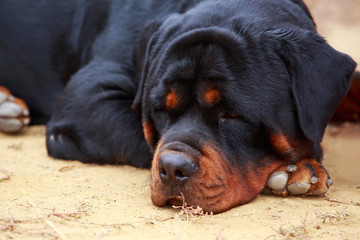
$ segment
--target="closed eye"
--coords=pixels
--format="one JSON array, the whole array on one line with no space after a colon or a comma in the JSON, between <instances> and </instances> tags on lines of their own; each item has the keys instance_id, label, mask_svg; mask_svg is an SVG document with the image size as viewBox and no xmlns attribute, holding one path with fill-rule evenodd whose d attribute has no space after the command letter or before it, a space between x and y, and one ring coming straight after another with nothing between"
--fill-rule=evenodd
<instances>
[{"instance_id":1,"label":"closed eye","mask_svg":"<svg viewBox=\"0 0 360 240\"><path fill-rule=\"evenodd\" d=\"M157 107L153 109L153 112L156 113L165 113L168 111L164 108L160 107Z\"/></svg>"},{"instance_id":2,"label":"closed eye","mask_svg":"<svg viewBox=\"0 0 360 240\"><path fill-rule=\"evenodd\" d=\"M230 113L225 112L221 114L220 115L220 119L223 120L231 120L242 119L242 117L238 115Z\"/></svg>"}]
</instances>

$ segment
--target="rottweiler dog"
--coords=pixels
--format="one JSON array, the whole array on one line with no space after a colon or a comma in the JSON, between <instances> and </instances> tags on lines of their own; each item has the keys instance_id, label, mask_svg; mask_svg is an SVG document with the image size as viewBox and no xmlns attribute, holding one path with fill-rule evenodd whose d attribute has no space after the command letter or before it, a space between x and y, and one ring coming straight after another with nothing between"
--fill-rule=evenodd
<instances>
[{"instance_id":1,"label":"rottweiler dog","mask_svg":"<svg viewBox=\"0 0 360 240\"><path fill-rule=\"evenodd\" d=\"M9 0L0 2L0 85L7 88L2 88L1 127L4 132L17 130L31 119L33 124L46 124L46 145L50 156L62 159L75 159L88 163L113 164L129 164L136 167L151 167L151 197L154 204L160 206L185 200L190 205L202 207L204 211L221 212L250 201L263 191L280 195L323 195L332 182L321 163L322 151L320 144L326 125L350 87L350 80L356 64L350 57L335 50L319 35L309 11L301 0L171 0L167 1L153 0L85 0L37 1Z\"/></svg>"}]
</instances>

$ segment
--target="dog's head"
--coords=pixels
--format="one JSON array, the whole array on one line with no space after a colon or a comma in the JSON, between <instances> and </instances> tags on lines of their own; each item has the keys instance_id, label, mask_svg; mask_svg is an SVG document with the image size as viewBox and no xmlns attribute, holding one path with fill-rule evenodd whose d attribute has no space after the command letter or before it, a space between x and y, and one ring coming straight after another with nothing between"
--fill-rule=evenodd
<instances>
[{"instance_id":1,"label":"dog's head","mask_svg":"<svg viewBox=\"0 0 360 240\"><path fill-rule=\"evenodd\" d=\"M319 146L326 124L348 89L350 76L354 68L354 63L349 57L334 50L310 26L308 29L294 28L290 31L285 27L273 28L276 24L269 27L262 21L249 20L246 16L232 19L226 14L233 10L213 6L196 9L182 15L172 15L165 21L149 27L153 33L146 38L146 45L138 48L142 70L142 77L135 104L141 104L144 134L147 142L154 154L151 173L151 195L154 205L163 206L168 202L179 203L181 192L189 205L202 207L205 211L220 212L253 199L262 189L271 172L280 166L295 162L306 157L321 159L321 150ZM213 11L212 15L205 10Z\"/></svg>"}]
</instances>

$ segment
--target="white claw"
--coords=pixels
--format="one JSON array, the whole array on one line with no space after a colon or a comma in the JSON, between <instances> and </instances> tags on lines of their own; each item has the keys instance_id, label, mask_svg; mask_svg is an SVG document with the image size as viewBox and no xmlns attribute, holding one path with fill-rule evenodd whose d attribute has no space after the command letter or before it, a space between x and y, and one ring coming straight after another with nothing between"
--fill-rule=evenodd
<instances>
[{"instance_id":1,"label":"white claw","mask_svg":"<svg viewBox=\"0 0 360 240\"><path fill-rule=\"evenodd\" d=\"M311 177L310 181L312 184L316 184L319 180L317 177L313 176L314 177Z\"/></svg>"},{"instance_id":2,"label":"white claw","mask_svg":"<svg viewBox=\"0 0 360 240\"><path fill-rule=\"evenodd\" d=\"M55 139L55 138L54 134L51 134L49 139L51 140L49 141L54 141Z\"/></svg>"},{"instance_id":3,"label":"white claw","mask_svg":"<svg viewBox=\"0 0 360 240\"><path fill-rule=\"evenodd\" d=\"M24 109L23 112L23 116L27 117L27 116L31 115L30 114L28 109Z\"/></svg>"},{"instance_id":4,"label":"white claw","mask_svg":"<svg viewBox=\"0 0 360 240\"><path fill-rule=\"evenodd\" d=\"M24 118L23 120L23 124L26 125L28 125L30 122L30 118Z\"/></svg>"},{"instance_id":5,"label":"white claw","mask_svg":"<svg viewBox=\"0 0 360 240\"><path fill-rule=\"evenodd\" d=\"M328 186L326 187L330 187L333 183L333 180L331 180L330 177L327 181L326 185Z\"/></svg>"},{"instance_id":6,"label":"white claw","mask_svg":"<svg viewBox=\"0 0 360 240\"><path fill-rule=\"evenodd\" d=\"M293 165L288 165L286 169L287 172L295 172L297 170L297 166Z\"/></svg>"}]
</instances>

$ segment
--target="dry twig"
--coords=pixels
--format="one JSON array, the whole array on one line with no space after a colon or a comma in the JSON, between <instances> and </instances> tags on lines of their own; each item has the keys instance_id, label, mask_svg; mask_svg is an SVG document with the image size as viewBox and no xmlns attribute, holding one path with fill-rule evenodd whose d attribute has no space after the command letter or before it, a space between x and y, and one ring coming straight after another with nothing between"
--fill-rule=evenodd
<instances>
[{"instance_id":1,"label":"dry twig","mask_svg":"<svg viewBox=\"0 0 360 240\"><path fill-rule=\"evenodd\" d=\"M212 212L208 213L209 212L204 212L202 208L198 206L195 208L192 206L188 206L187 204L184 196L182 192L181 194L182 198L183 201L182 206L177 206L173 205L172 207L176 209L181 209L180 213L177 215L180 216L185 215L187 221L191 218L195 216L202 216L213 215L213 213Z\"/></svg>"},{"instance_id":2,"label":"dry twig","mask_svg":"<svg viewBox=\"0 0 360 240\"><path fill-rule=\"evenodd\" d=\"M353 216L353 215L346 212L345 211L347 207L345 207L342 211L338 212L337 210L334 214L324 213L326 214L321 214L315 213L316 217L319 219L321 219L323 223L325 223L327 219L331 224L335 225L334 224L333 220L337 221L344 220L350 220Z\"/></svg>"}]
</instances>

